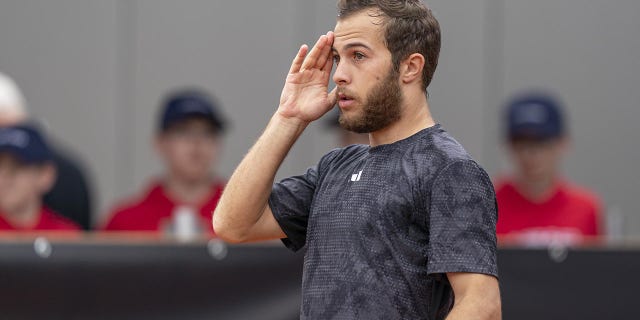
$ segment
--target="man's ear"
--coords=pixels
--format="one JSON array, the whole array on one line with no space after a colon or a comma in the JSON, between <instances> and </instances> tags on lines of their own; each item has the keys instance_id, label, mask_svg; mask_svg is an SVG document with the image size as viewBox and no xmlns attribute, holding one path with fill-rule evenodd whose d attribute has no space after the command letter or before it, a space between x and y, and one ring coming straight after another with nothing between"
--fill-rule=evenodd
<instances>
[{"instance_id":1,"label":"man's ear","mask_svg":"<svg viewBox=\"0 0 640 320\"><path fill-rule=\"evenodd\" d=\"M400 80L404 83L408 84L417 81L422 81L422 73L425 63L425 59L423 55L418 53L413 53L402 62L400 66Z\"/></svg>"}]
</instances>

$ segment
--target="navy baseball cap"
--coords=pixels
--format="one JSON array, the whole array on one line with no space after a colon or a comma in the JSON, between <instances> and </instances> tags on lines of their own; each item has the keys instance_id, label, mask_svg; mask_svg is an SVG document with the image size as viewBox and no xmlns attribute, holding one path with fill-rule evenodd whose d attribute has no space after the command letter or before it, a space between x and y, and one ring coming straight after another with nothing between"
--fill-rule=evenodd
<instances>
[{"instance_id":1,"label":"navy baseball cap","mask_svg":"<svg viewBox=\"0 0 640 320\"><path fill-rule=\"evenodd\" d=\"M212 98L204 92L196 90L182 90L170 94L164 101L164 108L160 118L159 129L164 132L174 124L187 119L196 118L201 118L209 121L213 128L218 132L222 132L226 125L225 121L220 112L219 108L214 102Z\"/></svg>"},{"instance_id":2,"label":"navy baseball cap","mask_svg":"<svg viewBox=\"0 0 640 320\"><path fill-rule=\"evenodd\" d=\"M530 93L515 97L508 103L506 112L507 124L507 130L506 134L509 139L518 139L520 138L538 140L545 140L559 137L564 135L565 131L564 117L561 103L556 98L549 94L541 93Z\"/></svg>"},{"instance_id":3,"label":"navy baseball cap","mask_svg":"<svg viewBox=\"0 0 640 320\"><path fill-rule=\"evenodd\" d=\"M24 163L29 164L38 164L53 161L53 156L44 138L34 126L26 125L7 126L0 128L0 153L8 153L15 156Z\"/></svg>"}]
</instances>

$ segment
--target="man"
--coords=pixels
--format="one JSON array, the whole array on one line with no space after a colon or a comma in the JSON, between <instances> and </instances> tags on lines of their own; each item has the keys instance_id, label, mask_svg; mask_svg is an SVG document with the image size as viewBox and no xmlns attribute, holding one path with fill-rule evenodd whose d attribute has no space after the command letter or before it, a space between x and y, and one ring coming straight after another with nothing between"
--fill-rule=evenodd
<instances>
[{"instance_id":1,"label":"man","mask_svg":"<svg viewBox=\"0 0 640 320\"><path fill-rule=\"evenodd\" d=\"M221 238L233 243L279 238L293 251L307 246L303 278L301 319L499 319L501 314L496 262L495 222L497 218L493 188L487 175L464 150L430 115L426 91L436 67L440 44L439 23L420 1L357 1L343 0L339 2L339 17L334 31L321 36L311 50L302 45L293 61L282 92L279 106L262 135L232 175L214 216L214 227ZM307 125L329 111L337 101L341 113L340 124L348 130L369 133L370 146L356 145L332 151L304 174L272 184L275 173L291 147ZM334 58L336 65L333 80L338 88L326 93Z\"/></svg>"},{"instance_id":2,"label":"man","mask_svg":"<svg viewBox=\"0 0 640 320\"><path fill-rule=\"evenodd\" d=\"M44 198L44 202L47 207L79 224L85 230L90 229L92 209L91 202L91 187L83 166L65 149L56 144L49 148L56 167L57 177L53 186ZM8 76L0 72L0 127L16 125L27 122L29 116L26 103L23 94L15 82Z\"/></svg>"},{"instance_id":3,"label":"man","mask_svg":"<svg viewBox=\"0 0 640 320\"><path fill-rule=\"evenodd\" d=\"M497 184L497 194L500 216L497 226L497 232L501 239L514 242L518 244L535 246L556 243L570 245L582 243L590 237L600 235L602 231L600 201L594 194L563 179L560 173L561 161L567 150L569 142L562 109L560 102L552 96L544 93L528 93L517 96L508 103L506 110L506 141L515 172L512 176L503 178Z\"/></svg>"},{"instance_id":4,"label":"man","mask_svg":"<svg viewBox=\"0 0 640 320\"><path fill-rule=\"evenodd\" d=\"M326 127L332 131L337 135L337 143L339 147L344 147L355 144L364 144L368 145L369 141L368 134L364 133L359 133L352 131L347 130L341 127L339 122L340 114L339 110L335 109L329 112L328 117L326 121Z\"/></svg>"},{"instance_id":5,"label":"man","mask_svg":"<svg viewBox=\"0 0 640 320\"><path fill-rule=\"evenodd\" d=\"M35 127L26 125L18 125L0 128L0 231L77 231L81 228L71 221L59 215L43 205L43 196L52 186L56 178L56 170L52 155L45 141Z\"/></svg>"},{"instance_id":6,"label":"man","mask_svg":"<svg viewBox=\"0 0 640 320\"><path fill-rule=\"evenodd\" d=\"M221 137L224 127L224 121L213 101L207 94L198 90L182 90L173 93L167 97L159 120L155 143L155 147L165 164L166 172L162 178L154 182L143 197L127 201L113 212L104 229L114 231L158 231L170 233L176 228L181 228L175 224L180 224L179 212L190 212L196 217L191 217L195 222L193 233L202 232L212 234L211 215L222 193L224 182L213 175L211 171L219 158L222 141Z\"/></svg>"}]
</instances>

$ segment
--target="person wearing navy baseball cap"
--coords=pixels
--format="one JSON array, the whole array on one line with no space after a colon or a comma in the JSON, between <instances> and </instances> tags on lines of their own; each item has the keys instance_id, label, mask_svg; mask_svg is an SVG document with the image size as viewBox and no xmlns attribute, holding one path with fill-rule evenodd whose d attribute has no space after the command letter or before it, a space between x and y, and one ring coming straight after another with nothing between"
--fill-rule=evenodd
<instances>
[{"instance_id":1,"label":"person wearing navy baseball cap","mask_svg":"<svg viewBox=\"0 0 640 320\"><path fill-rule=\"evenodd\" d=\"M159 130L166 131L170 129L174 124L182 122L185 120L196 118L204 120L210 125L211 129L220 133L224 131L226 122L220 113L219 108L213 98L203 91L194 89L189 89L175 92L166 97L163 109L159 123Z\"/></svg>"},{"instance_id":2,"label":"person wearing navy baseball cap","mask_svg":"<svg viewBox=\"0 0 640 320\"><path fill-rule=\"evenodd\" d=\"M190 221L188 228L193 229L191 233L214 234L210 222L212 213L226 183L213 172L220 156L222 144L222 136L228 124L222 114L221 108L215 99L204 91L195 89L186 89L172 92L162 101L156 127L155 148L163 162L165 170L161 177L154 181L143 196L127 200L113 211L103 229L111 231L146 231L171 233L185 228L174 225L183 221ZM191 213L191 217L184 218L185 212ZM180 212L181 218L176 218L176 212Z\"/></svg>"},{"instance_id":3,"label":"person wearing navy baseball cap","mask_svg":"<svg viewBox=\"0 0 640 320\"><path fill-rule=\"evenodd\" d=\"M507 112L507 135L510 140L528 140L541 141L557 139L562 139L565 134L565 124L563 110L558 100L550 95L536 93L517 97L509 104Z\"/></svg>"},{"instance_id":4,"label":"person wearing navy baseball cap","mask_svg":"<svg viewBox=\"0 0 640 320\"><path fill-rule=\"evenodd\" d=\"M87 171L87 165L74 151L72 147L57 139L50 139L49 149L56 168L57 178L54 184L44 197L44 206L61 215L70 219L86 230L90 230L93 214L93 205L92 180ZM30 123L31 117L27 102L18 84L8 75L0 72L0 127L14 126L24 123Z\"/></svg>"},{"instance_id":5,"label":"person wearing navy baseball cap","mask_svg":"<svg viewBox=\"0 0 640 320\"><path fill-rule=\"evenodd\" d=\"M568 149L569 137L566 120L566 111L560 99L552 94L540 91L522 93L510 100L505 107L505 138L514 173L500 179L496 185L499 214L497 233L500 238L526 245L547 245L551 243L578 244L602 234L600 201L597 196L583 188L569 182L561 175L562 161Z\"/></svg>"},{"instance_id":6,"label":"person wearing navy baseball cap","mask_svg":"<svg viewBox=\"0 0 640 320\"><path fill-rule=\"evenodd\" d=\"M34 231L39 230L62 231L72 231L79 230L79 226L42 205L44 195L53 185L56 178L56 171L53 156L45 140L35 126L26 124L0 128L0 231Z\"/></svg>"}]
</instances>

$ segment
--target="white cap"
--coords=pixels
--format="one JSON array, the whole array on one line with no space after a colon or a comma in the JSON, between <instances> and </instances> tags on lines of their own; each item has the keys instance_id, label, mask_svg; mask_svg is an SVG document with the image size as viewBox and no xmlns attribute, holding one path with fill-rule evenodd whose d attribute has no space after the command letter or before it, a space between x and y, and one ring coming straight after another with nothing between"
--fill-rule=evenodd
<instances>
[{"instance_id":1,"label":"white cap","mask_svg":"<svg viewBox=\"0 0 640 320\"><path fill-rule=\"evenodd\" d=\"M27 116L27 111L26 102L22 93L15 81L5 74L0 71L0 117L12 117L22 118Z\"/></svg>"}]
</instances>

